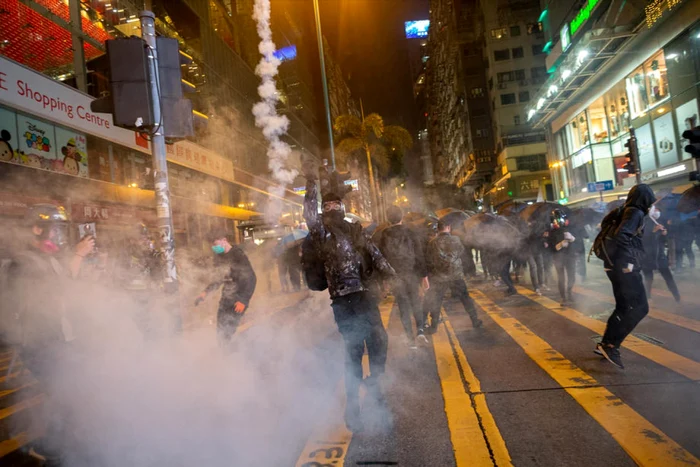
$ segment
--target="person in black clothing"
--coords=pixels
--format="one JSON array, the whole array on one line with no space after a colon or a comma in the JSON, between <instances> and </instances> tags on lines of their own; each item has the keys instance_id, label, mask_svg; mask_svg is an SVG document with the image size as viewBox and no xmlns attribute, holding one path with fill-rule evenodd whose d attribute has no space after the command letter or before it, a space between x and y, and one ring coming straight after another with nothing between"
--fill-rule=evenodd
<instances>
[{"instance_id":1,"label":"person in black clothing","mask_svg":"<svg viewBox=\"0 0 700 467\"><path fill-rule=\"evenodd\" d=\"M426 300L427 304L426 310L430 313L431 321L430 327L426 331L433 334L437 329L443 300L445 292L449 289L454 297L460 300L471 319L474 328L480 327L483 323L477 316L475 306L469 295L465 281L461 259L464 251L464 246L459 238L451 235L451 226L441 221L438 224L438 234L428 245L426 253L426 259L431 286Z\"/></svg>"},{"instance_id":2,"label":"person in black clothing","mask_svg":"<svg viewBox=\"0 0 700 467\"><path fill-rule=\"evenodd\" d=\"M211 282L195 301L195 306L199 305L209 294L223 286L217 314L217 335L221 344L229 343L248 307L255 290L257 282L256 275L246 254L238 247L230 244L225 230L216 230L209 236L212 243L212 250L215 254L215 264L218 268L220 276L218 280Z\"/></svg>"},{"instance_id":3,"label":"person in black clothing","mask_svg":"<svg viewBox=\"0 0 700 467\"><path fill-rule=\"evenodd\" d=\"M562 306L569 306L573 301L572 290L575 283L576 273L576 253L574 245L577 240L570 231L569 220L566 214L561 209L553 209L550 215L551 227L547 234L545 243L552 253L553 262L557 272L559 290L562 300Z\"/></svg>"},{"instance_id":4,"label":"person in black clothing","mask_svg":"<svg viewBox=\"0 0 700 467\"><path fill-rule=\"evenodd\" d=\"M322 263L328 290L331 298L334 317L345 344L345 382L346 398L345 423L351 431L360 431L364 428L360 417L359 390L363 377L362 358L366 346L369 358L371 376L366 377L365 384L371 397L379 403L383 400L379 379L384 372L387 355L388 338L382 322L377 302L370 291L370 277L375 271L387 278L394 278L396 273L377 247L363 231L361 225L345 222L345 209L341 198L333 193L324 193L322 203L322 217L318 213L318 189L315 181L318 176L306 165L305 170L307 181L304 203L304 216L308 226L311 245L318 255L318 264ZM317 271L306 271L306 276L315 275Z\"/></svg>"},{"instance_id":5,"label":"person in black clothing","mask_svg":"<svg viewBox=\"0 0 700 467\"><path fill-rule=\"evenodd\" d=\"M616 227L607 246L607 257L604 261L604 267L612 285L616 303L615 309L608 320L605 332L601 343L597 344L596 351L620 369L624 368L620 355L619 348L624 340L647 314L649 309L642 276L641 269L644 252L642 241L644 229L644 219L656 199L652 189L646 183L633 186L621 210L614 210L603 219L602 226L615 222Z\"/></svg>"},{"instance_id":6,"label":"person in black clothing","mask_svg":"<svg viewBox=\"0 0 700 467\"><path fill-rule=\"evenodd\" d=\"M419 342L427 344L428 341L424 334L424 318L419 295L419 291L422 283L422 287L427 290L429 285L424 257L423 248L417 235L410 229L401 223L403 214L400 207L392 206L387 211L388 221L393 225L383 230L378 246L383 255L389 262L396 272L397 277L393 284L393 293L398 305L402 323L411 348L415 348L415 342L417 337ZM414 335L412 323L412 316L415 321L416 327L416 337Z\"/></svg>"},{"instance_id":7,"label":"person in black clothing","mask_svg":"<svg viewBox=\"0 0 700 467\"><path fill-rule=\"evenodd\" d=\"M287 248L284 254L284 260L288 273L291 286L291 291L296 292L300 291L301 283L301 269L300 246L294 246Z\"/></svg>"},{"instance_id":8,"label":"person in black clothing","mask_svg":"<svg viewBox=\"0 0 700 467\"><path fill-rule=\"evenodd\" d=\"M645 221L643 240L645 255L642 267L647 296L651 299L651 292L654 276L654 270L658 270L664 279L676 302L680 302L681 299L679 290L669 267L669 261L666 253L667 239L667 230L658 221L662 213L654 206L652 206Z\"/></svg>"}]
</instances>

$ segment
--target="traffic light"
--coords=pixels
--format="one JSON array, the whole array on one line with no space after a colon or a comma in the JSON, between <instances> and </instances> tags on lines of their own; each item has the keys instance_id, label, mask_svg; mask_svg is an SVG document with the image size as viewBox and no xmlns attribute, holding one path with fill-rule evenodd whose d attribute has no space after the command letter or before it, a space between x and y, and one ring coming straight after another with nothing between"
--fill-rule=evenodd
<instances>
[{"instance_id":1,"label":"traffic light","mask_svg":"<svg viewBox=\"0 0 700 467\"><path fill-rule=\"evenodd\" d=\"M180 139L194 135L192 119L192 106L190 101L183 98L180 67L180 57L177 40L161 37L156 37L156 45L158 56L158 84L155 88L160 102L161 119L156 121L153 109L153 88L150 81L156 77L151 76L148 60L148 46L142 38L132 37L105 41L109 66L110 95L91 101L91 111L98 113L111 113L116 126L140 132L151 132L161 125L164 136L169 139Z\"/></svg>"},{"instance_id":2,"label":"traffic light","mask_svg":"<svg viewBox=\"0 0 700 467\"><path fill-rule=\"evenodd\" d=\"M637 182L639 183L640 174L639 157L638 151L637 140L635 135L634 128L630 128L630 137L624 146L628 149L628 153L626 156L626 163L621 167L626 170L627 170L630 175L634 174L637 178Z\"/></svg>"},{"instance_id":3,"label":"traffic light","mask_svg":"<svg viewBox=\"0 0 700 467\"><path fill-rule=\"evenodd\" d=\"M692 129L684 131L682 135L684 139L689 140L688 144L684 147L685 152L689 154L694 158L700 158L700 126L697 126Z\"/></svg>"},{"instance_id":4,"label":"traffic light","mask_svg":"<svg viewBox=\"0 0 700 467\"><path fill-rule=\"evenodd\" d=\"M344 183L351 178L352 174L349 172L339 172L335 171L332 175L332 189L335 194L342 198L349 192L353 191L352 185Z\"/></svg>"}]
</instances>

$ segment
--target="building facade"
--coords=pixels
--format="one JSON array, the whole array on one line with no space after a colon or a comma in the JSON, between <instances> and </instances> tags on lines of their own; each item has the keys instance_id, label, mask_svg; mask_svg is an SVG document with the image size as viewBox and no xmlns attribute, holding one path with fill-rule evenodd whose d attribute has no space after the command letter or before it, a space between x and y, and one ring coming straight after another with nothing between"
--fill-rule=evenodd
<instances>
[{"instance_id":1,"label":"building facade","mask_svg":"<svg viewBox=\"0 0 700 467\"><path fill-rule=\"evenodd\" d=\"M9 0L3 3L4 26L0 32L0 118L4 144L12 147L12 156L0 161L4 184L0 188L0 215L17 216L22 207L38 200L66 205L76 222L95 221L104 225L98 230L118 232L120 227L135 220L154 220L150 143L136 133L112 126L111 116L90 113L90 101L108 89L104 40L140 34L137 12L147 6L140 0L89 1ZM194 106L196 137L167 147L177 244L201 245L204 232L215 226L229 226L233 232L236 224L264 211L272 198L281 202L287 222L301 221L301 197L287 189L281 198L272 194L266 154L267 145L250 112L257 99L258 79L252 70L259 59L255 26L252 17L252 1L154 0L147 5L157 14L157 33L177 39L180 44L184 92ZM298 151L293 163L300 164L303 157L318 157L318 139L313 129L313 118L304 118L303 108L285 112L291 120L288 142Z\"/></svg>"},{"instance_id":2,"label":"building facade","mask_svg":"<svg viewBox=\"0 0 700 467\"><path fill-rule=\"evenodd\" d=\"M624 196L636 178L625 169L629 128L634 128L637 138L642 180L657 190L687 184L689 171L695 170L695 164L683 150L686 143L682 136L684 130L698 125L698 104L700 75L700 3L692 1L656 2L644 8L632 2L589 2L545 2L543 13L549 52L547 64L550 73L547 81L532 101L528 113L529 124L548 132L548 156L557 197L563 203L574 205L590 204L599 198L599 193L590 193L587 186L591 182L611 181L614 189L602 194L608 200Z\"/></svg>"},{"instance_id":3,"label":"building facade","mask_svg":"<svg viewBox=\"0 0 700 467\"><path fill-rule=\"evenodd\" d=\"M480 4L484 19L486 44L485 53L488 60L487 82L492 114L492 126L483 130L493 132L495 147L496 166L492 181L483 191L484 203L496 207L506 201L513 200L528 202L540 199L554 199L546 158L545 131L528 123L526 109L534 95L547 78L544 49L545 40L541 24L539 2L531 0L481 0Z\"/></svg>"}]
</instances>

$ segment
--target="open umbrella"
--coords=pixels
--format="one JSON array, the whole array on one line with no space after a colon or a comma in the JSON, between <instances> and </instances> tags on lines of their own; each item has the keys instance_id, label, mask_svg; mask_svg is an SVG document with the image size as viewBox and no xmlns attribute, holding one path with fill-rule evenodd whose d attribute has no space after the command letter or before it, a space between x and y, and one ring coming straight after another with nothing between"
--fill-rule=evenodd
<instances>
[{"instance_id":1,"label":"open umbrella","mask_svg":"<svg viewBox=\"0 0 700 467\"><path fill-rule=\"evenodd\" d=\"M458 234L467 247L492 251L505 251L518 249L524 237L519 229L504 217L488 213L479 213L464 221L463 227Z\"/></svg>"},{"instance_id":2,"label":"open umbrella","mask_svg":"<svg viewBox=\"0 0 700 467\"><path fill-rule=\"evenodd\" d=\"M309 232L305 230L295 229L280 239L280 245L288 248L294 246L300 245L303 240L308 236Z\"/></svg>"},{"instance_id":3,"label":"open umbrella","mask_svg":"<svg viewBox=\"0 0 700 467\"><path fill-rule=\"evenodd\" d=\"M466 220L470 217L467 213L458 210L454 210L440 217L440 221L449 225L454 228L455 228L462 224Z\"/></svg>"},{"instance_id":4,"label":"open umbrella","mask_svg":"<svg viewBox=\"0 0 700 467\"><path fill-rule=\"evenodd\" d=\"M595 209L588 207L573 209L570 219L573 224L581 226L588 225L594 226L598 224L603 220L604 214Z\"/></svg>"},{"instance_id":5,"label":"open umbrella","mask_svg":"<svg viewBox=\"0 0 700 467\"><path fill-rule=\"evenodd\" d=\"M459 210L454 208L448 207L449 208L445 208L435 211L435 216L439 218L441 218L446 215L450 213L459 211Z\"/></svg>"},{"instance_id":6,"label":"open umbrella","mask_svg":"<svg viewBox=\"0 0 700 467\"><path fill-rule=\"evenodd\" d=\"M374 227L373 231L368 232L371 236L372 240L375 244L379 244L382 234L391 224L387 222L382 223L377 225L378 224L373 223Z\"/></svg>"},{"instance_id":7,"label":"open umbrella","mask_svg":"<svg viewBox=\"0 0 700 467\"><path fill-rule=\"evenodd\" d=\"M619 199L611 201L607 204L606 209L606 213L609 213L618 208L624 205L624 204L626 200L624 199Z\"/></svg>"},{"instance_id":8,"label":"open umbrella","mask_svg":"<svg viewBox=\"0 0 700 467\"><path fill-rule=\"evenodd\" d=\"M550 202L539 202L529 205L519 213L520 220L525 222L530 229L530 232L538 234L548 230L551 222L551 213L553 209L558 209L570 216L571 214L571 209L558 203Z\"/></svg>"},{"instance_id":9,"label":"open umbrella","mask_svg":"<svg viewBox=\"0 0 700 467\"><path fill-rule=\"evenodd\" d=\"M681 198L682 194L669 193L662 197L659 196L657 201L654 203L657 209L660 210L662 214L667 216L671 215L677 211L677 207Z\"/></svg>"},{"instance_id":10,"label":"open umbrella","mask_svg":"<svg viewBox=\"0 0 700 467\"><path fill-rule=\"evenodd\" d=\"M511 200L500 205L497 209L497 214L505 216L511 216L516 214L520 212L525 209L528 205L522 202Z\"/></svg>"},{"instance_id":11,"label":"open umbrella","mask_svg":"<svg viewBox=\"0 0 700 467\"><path fill-rule=\"evenodd\" d=\"M684 192L679 200L676 208L679 213L689 214L695 212L700 211L700 186L693 186Z\"/></svg>"}]
</instances>

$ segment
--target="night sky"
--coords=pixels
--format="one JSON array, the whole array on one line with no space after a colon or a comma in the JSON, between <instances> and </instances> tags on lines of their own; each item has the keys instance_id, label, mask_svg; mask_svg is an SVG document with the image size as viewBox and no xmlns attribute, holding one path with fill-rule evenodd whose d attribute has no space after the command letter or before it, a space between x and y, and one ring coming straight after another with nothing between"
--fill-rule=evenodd
<instances>
[{"instance_id":1,"label":"night sky","mask_svg":"<svg viewBox=\"0 0 700 467\"><path fill-rule=\"evenodd\" d=\"M350 87L355 97L362 99L366 113L376 112L383 116L387 124L398 124L404 126L415 135L417 129L417 112L412 94L412 79L409 62L409 46L418 47L416 40L411 44L404 36L404 20L428 19L429 0L320 0L320 12L323 32L330 44L333 53L349 80Z\"/></svg>"}]
</instances>

